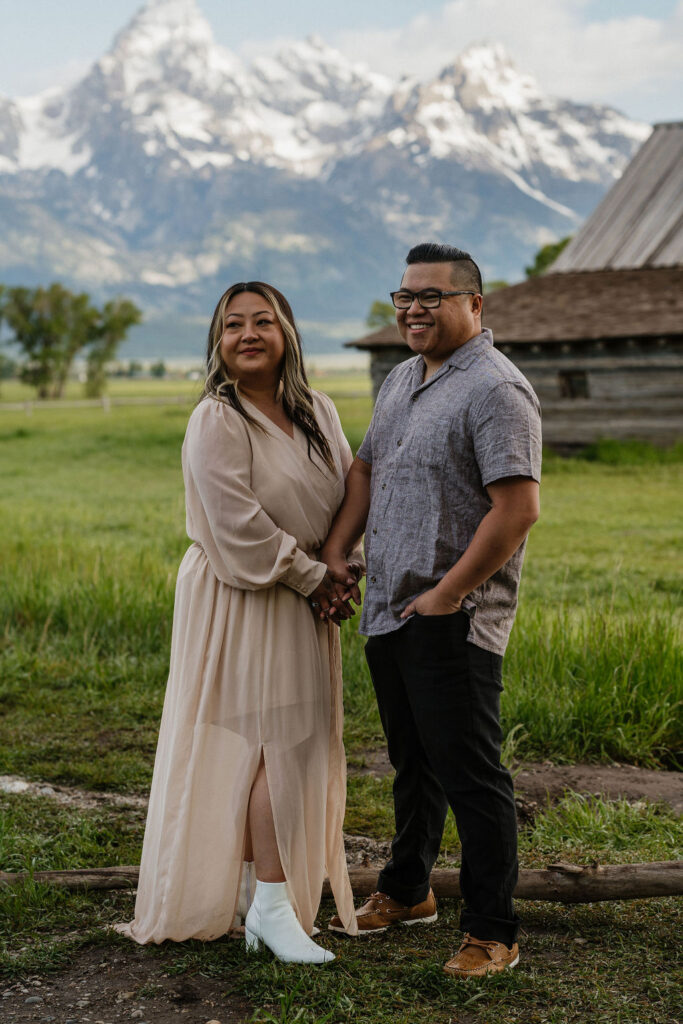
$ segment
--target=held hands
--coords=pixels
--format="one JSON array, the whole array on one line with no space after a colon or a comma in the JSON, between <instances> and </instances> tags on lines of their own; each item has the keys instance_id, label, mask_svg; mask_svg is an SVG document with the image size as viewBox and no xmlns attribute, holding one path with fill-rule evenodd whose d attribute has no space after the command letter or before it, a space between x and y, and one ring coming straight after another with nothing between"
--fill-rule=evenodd
<instances>
[{"instance_id":1,"label":"held hands","mask_svg":"<svg viewBox=\"0 0 683 1024\"><path fill-rule=\"evenodd\" d=\"M353 596L352 591L349 587L335 581L328 570L319 585L308 597L309 602L315 615L322 619L327 619L339 625L341 620L350 619L356 612L349 603L349 599Z\"/></svg>"},{"instance_id":2,"label":"held hands","mask_svg":"<svg viewBox=\"0 0 683 1024\"><path fill-rule=\"evenodd\" d=\"M319 587L308 597L315 613L322 619L326 618L338 624L343 619L347 619L356 614L349 601L353 600L357 606L361 604L361 598L358 582L364 574L365 568L360 560L347 561L345 556L323 548L320 554L321 561L327 563L327 571Z\"/></svg>"},{"instance_id":3,"label":"held hands","mask_svg":"<svg viewBox=\"0 0 683 1024\"><path fill-rule=\"evenodd\" d=\"M426 616L435 616L451 614L461 610L462 599L455 599L444 596L437 586L423 593L409 603L400 615L400 619L405 619L414 614Z\"/></svg>"},{"instance_id":4,"label":"held hands","mask_svg":"<svg viewBox=\"0 0 683 1024\"><path fill-rule=\"evenodd\" d=\"M357 604L361 604L361 597L358 582L365 573L365 568L360 560L348 561L344 554L332 551L323 547L320 553L320 560L326 563L329 577L336 583L348 589L353 601Z\"/></svg>"}]
</instances>

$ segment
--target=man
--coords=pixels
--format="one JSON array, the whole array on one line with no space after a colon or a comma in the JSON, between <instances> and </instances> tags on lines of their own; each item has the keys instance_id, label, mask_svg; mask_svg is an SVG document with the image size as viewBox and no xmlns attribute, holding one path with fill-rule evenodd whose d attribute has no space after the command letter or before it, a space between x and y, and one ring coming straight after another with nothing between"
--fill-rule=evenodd
<instances>
[{"instance_id":1,"label":"man","mask_svg":"<svg viewBox=\"0 0 683 1024\"><path fill-rule=\"evenodd\" d=\"M321 554L335 580L351 585L347 553L365 530L367 585L359 632L368 636L366 653L395 776L394 799L396 829L391 858L380 874L377 891L357 913L360 934L382 931L393 924L436 921L436 903L428 881L439 850L448 805L453 809L461 841L462 947L443 969L459 978L495 972L518 963L517 920L511 899L517 878L516 815L511 777L500 761L499 701L502 659L513 622L526 536L538 515L541 446L539 405L531 386L513 364L494 347L491 331L481 329L482 287L480 271L468 253L449 246L424 243L410 250L400 289L392 294L399 331L416 356L394 367L379 393L372 421L347 478L347 494ZM329 928L342 931L340 920L333 918Z\"/></svg>"}]
</instances>

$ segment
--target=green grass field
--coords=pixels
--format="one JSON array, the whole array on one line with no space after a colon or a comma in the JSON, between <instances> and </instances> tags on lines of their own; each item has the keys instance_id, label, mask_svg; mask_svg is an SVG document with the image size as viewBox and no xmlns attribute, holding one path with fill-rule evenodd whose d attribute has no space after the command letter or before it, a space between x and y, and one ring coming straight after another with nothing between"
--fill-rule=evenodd
<instances>
[{"instance_id":1,"label":"green grass field","mask_svg":"<svg viewBox=\"0 0 683 1024\"><path fill-rule=\"evenodd\" d=\"M187 544L179 453L195 385L186 405L92 408L34 408L32 415L0 409L0 773L123 792L143 793L149 785L167 668L175 572ZM503 714L509 757L587 760L673 767L680 757L682 680L680 601L683 463L678 455L606 446L592 460L547 458L542 491L542 515L529 540L519 614L506 662ZM279 1021L349 1020L396 1024L456 1020L673 1022L675 989L658 967L667 960L675 933L673 900L568 909L536 903L527 909L529 968L486 984L455 990L436 968L452 949L454 912L444 906L446 927L411 938L409 950L394 936L365 947L378 953L370 965L352 948L332 972L284 971L264 960L246 966L236 945L189 943L172 953L177 970L224 971L235 991L246 991L255 1006L274 1008L304 978L294 1003L306 1013L274 1017ZM144 821L119 814L58 809L46 799L4 795L0 800L0 870L136 862ZM522 863L531 866L553 859L648 860L680 856L679 832L669 811L592 803L570 798L559 808L546 811L522 841ZM130 914L130 896L62 893L30 885L1 893L3 969L9 975L57 968L81 942L106 941L97 926ZM352 763L383 741L356 627L343 626L347 750ZM350 780L346 831L387 839L391 830L390 781L363 776ZM335 397L349 439L357 447L370 415L369 388L354 375L331 375L320 383ZM457 835L449 822L443 845L457 857ZM590 943L590 963L571 942L577 934Z\"/></svg>"},{"instance_id":2,"label":"green grass field","mask_svg":"<svg viewBox=\"0 0 683 1024\"><path fill-rule=\"evenodd\" d=\"M39 409L32 414L0 413L0 452L3 484L0 512L4 524L0 573L0 644L3 670L1 739L0 770L110 788L147 786L167 664L175 572L186 545L179 452L190 405L101 409ZM681 576L681 464L611 465L549 458L544 480L542 517L530 536L518 618L507 659L503 713L506 730L516 729L516 755L566 760L610 758L648 765L670 764L680 737L679 587ZM355 626L343 627L349 754L382 739ZM352 439L362 435L369 413L369 398L337 398L343 421ZM58 715L67 695L70 715Z\"/></svg>"},{"instance_id":3,"label":"green grass field","mask_svg":"<svg viewBox=\"0 0 683 1024\"><path fill-rule=\"evenodd\" d=\"M143 398L154 399L185 396L191 401L196 400L201 390L201 383L187 379L183 376L170 374L162 378L144 377L109 377L106 383L105 395L113 399L139 399ZM310 374L310 382L313 387L337 397L353 396L368 397L371 393L370 379L365 371L341 371L331 370L324 373L318 371ZM35 388L14 378L0 381L0 408L3 403L30 402L35 404ZM72 377L67 381L63 401L77 401L85 399L84 385Z\"/></svg>"}]
</instances>

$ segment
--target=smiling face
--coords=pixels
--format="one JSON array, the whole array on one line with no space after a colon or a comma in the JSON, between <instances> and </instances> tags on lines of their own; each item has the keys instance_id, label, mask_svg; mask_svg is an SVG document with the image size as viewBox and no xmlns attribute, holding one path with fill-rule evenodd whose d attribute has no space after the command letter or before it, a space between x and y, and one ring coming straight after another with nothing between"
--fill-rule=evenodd
<instances>
[{"instance_id":1,"label":"smiling face","mask_svg":"<svg viewBox=\"0 0 683 1024\"><path fill-rule=\"evenodd\" d=\"M251 385L272 385L276 388L280 378L285 351L285 340L283 331L270 302L258 293L245 291L235 294L226 307L224 318L224 327L220 345L221 355L230 377Z\"/></svg>"},{"instance_id":2,"label":"smiling face","mask_svg":"<svg viewBox=\"0 0 683 1024\"><path fill-rule=\"evenodd\" d=\"M415 299L408 309L396 310L396 319L399 332L413 352L422 355L429 373L433 373L456 349L481 332L481 319L482 299L480 295L443 296L440 307L425 309ZM445 292L454 290L467 289L469 285L459 280L458 272L453 274L453 263L416 263L408 266L402 278L401 286L415 293L430 288Z\"/></svg>"}]
</instances>

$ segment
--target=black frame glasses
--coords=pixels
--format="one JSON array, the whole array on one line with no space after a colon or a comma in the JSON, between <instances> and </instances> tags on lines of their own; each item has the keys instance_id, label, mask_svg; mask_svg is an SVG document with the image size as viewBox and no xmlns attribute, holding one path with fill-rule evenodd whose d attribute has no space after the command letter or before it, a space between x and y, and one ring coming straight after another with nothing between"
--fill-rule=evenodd
<instances>
[{"instance_id":1,"label":"black frame glasses","mask_svg":"<svg viewBox=\"0 0 683 1024\"><path fill-rule=\"evenodd\" d=\"M391 300L395 308L400 309L408 309L416 298L421 308L439 308L442 297L462 295L476 295L479 293L472 291L443 291L433 288L423 289L416 293L404 288L390 293ZM396 297L405 295L410 297L408 302L399 304Z\"/></svg>"}]
</instances>

